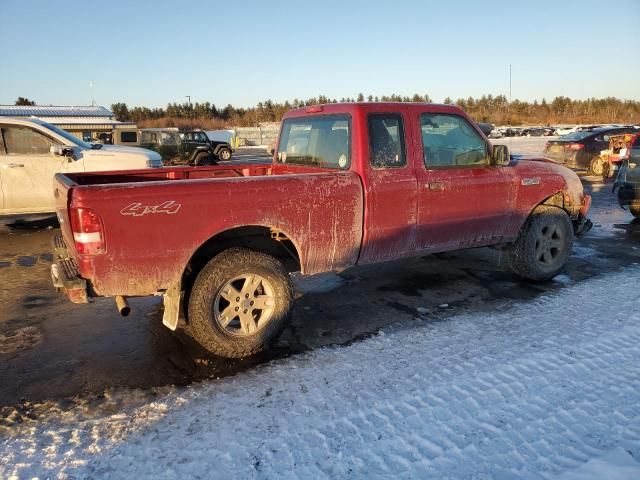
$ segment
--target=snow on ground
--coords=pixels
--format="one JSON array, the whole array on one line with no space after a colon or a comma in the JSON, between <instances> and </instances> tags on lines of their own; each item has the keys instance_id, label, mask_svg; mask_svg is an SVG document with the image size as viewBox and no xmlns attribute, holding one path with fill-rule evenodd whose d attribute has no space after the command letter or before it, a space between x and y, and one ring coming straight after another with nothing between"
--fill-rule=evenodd
<instances>
[{"instance_id":1,"label":"snow on ground","mask_svg":"<svg viewBox=\"0 0 640 480\"><path fill-rule=\"evenodd\" d=\"M640 301L638 294L640 267L634 264L622 271L565 287L561 292L486 313L445 314L384 330L375 336L348 346L319 349L264 365L233 377L209 381L182 389L106 392L103 398L44 404L4 417L15 421L0 423L0 478L50 477L55 478L407 478L516 478L533 479L640 478Z\"/></svg>"},{"instance_id":2,"label":"snow on ground","mask_svg":"<svg viewBox=\"0 0 640 480\"><path fill-rule=\"evenodd\" d=\"M559 137L507 137L503 138L490 140L492 144L500 144L508 146L510 153L520 155L543 155L545 145L547 141L555 139Z\"/></svg>"}]
</instances>

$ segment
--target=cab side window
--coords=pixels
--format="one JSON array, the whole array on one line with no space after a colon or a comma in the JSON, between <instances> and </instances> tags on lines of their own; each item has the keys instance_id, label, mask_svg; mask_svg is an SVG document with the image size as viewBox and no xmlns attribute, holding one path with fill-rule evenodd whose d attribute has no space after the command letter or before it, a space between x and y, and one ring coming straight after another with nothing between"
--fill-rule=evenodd
<instances>
[{"instance_id":1,"label":"cab side window","mask_svg":"<svg viewBox=\"0 0 640 480\"><path fill-rule=\"evenodd\" d=\"M48 155L50 151L50 147L55 143L42 134L27 127L17 127L11 126L1 128L7 155Z\"/></svg>"},{"instance_id":2,"label":"cab side window","mask_svg":"<svg viewBox=\"0 0 640 480\"><path fill-rule=\"evenodd\" d=\"M404 133L402 119L401 115L395 114L371 114L368 118L369 144L370 163L375 168L404 167L406 163Z\"/></svg>"},{"instance_id":3,"label":"cab side window","mask_svg":"<svg viewBox=\"0 0 640 480\"><path fill-rule=\"evenodd\" d=\"M426 168L453 167L478 167L490 164L489 157L486 143L473 127L463 118L455 115L425 113L420 116L424 161Z\"/></svg>"}]
</instances>

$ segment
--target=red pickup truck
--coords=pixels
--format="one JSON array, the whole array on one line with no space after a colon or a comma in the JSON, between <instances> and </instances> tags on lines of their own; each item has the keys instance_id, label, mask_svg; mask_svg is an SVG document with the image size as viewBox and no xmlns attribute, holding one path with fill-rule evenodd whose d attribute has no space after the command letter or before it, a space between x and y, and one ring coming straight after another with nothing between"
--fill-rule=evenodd
<instances>
[{"instance_id":1,"label":"red pickup truck","mask_svg":"<svg viewBox=\"0 0 640 480\"><path fill-rule=\"evenodd\" d=\"M74 303L88 302L92 296L114 296L122 314L127 312L127 296L163 295L165 307L163 323L174 330L183 315L195 339L215 355L242 358L260 351L282 331L293 301L289 272L316 273L432 252L493 245L508 249L513 271L524 278L542 282L561 272L571 251L574 235L586 231L592 224L585 218L591 202L575 173L547 159L510 156L505 146L492 146L474 122L458 107L432 104L353 103L321 105L292 111L285 115L272 164L169 168L136 171L56 174L54 191L62 235L56 238L52 280Z\"/></svg>"}]
</instances>

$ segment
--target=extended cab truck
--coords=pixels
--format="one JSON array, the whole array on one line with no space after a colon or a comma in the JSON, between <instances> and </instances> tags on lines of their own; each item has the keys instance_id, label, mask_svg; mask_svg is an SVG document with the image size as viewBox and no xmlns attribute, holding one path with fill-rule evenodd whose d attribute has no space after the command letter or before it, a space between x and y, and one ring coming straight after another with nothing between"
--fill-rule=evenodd
<instances>
[{"instance_id":1,"label":"extended cab truck","mask_svg":"<svg viewBox=\"0 0 640 480\"><path fill-rule=\"evenodd\" d=\"M538 281L549 280L564 268L575 236L591 226L586 216L591 202L575 172L544 158L509 157L506 146L492 146L476 125L458 107L432 104L357 103L324 105L295 110L285 114L272 164L233 167L169 168L156 171L57 175L54 187L58 213L62 220L62 237L56 239L56 261L52 268L53 282L75 302L87 302L93 296L111 296L126 311L126 296L163 295L165 307L163 323L175 330L181 310L195 339L211 352L225 357L243 357L258 352L282 330L292 305L292 290L288 271L310 274L422 254L498 244L508 250L512 269L523 278Z\"/></svg>"},{"instance_id":2,"label":"extended cab truck","mask_svg":"<svg viewBox=\"0 0 640 480\"><path fill-rule=\"evenodd\" d=\"M59 172L77 172L133 169L138 170L148 167L162 167L162 161L157 153L140 148L108 145L90 144L55 126L35 118L5 118L0 119L0 215L16 215L54 212L54 200L51 194L51 183L55 174Z\"/></svg>"}]
</instances>

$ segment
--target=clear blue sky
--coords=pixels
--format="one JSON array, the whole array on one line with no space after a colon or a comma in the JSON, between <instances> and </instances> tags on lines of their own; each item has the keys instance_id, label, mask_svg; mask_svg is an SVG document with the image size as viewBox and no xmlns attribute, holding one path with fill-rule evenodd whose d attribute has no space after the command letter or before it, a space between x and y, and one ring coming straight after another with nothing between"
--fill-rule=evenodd
<instances>
[{"instance_id":1,"label":"clear blue sky","mask_svg":"<svg viewBox=\"0 0 640 480\"><path fill-rule=\"evenodd\" d=\"M640 101L640 0L578 1L350 1L346 0L284 1L109 1L105 2L71 1L0 0L0 43L3 47L0 65L0 104L12 104L18 96L25 96L41 104L90 104L92 96L88 83L92 82L96 103L108 106L119 100L131 105L165 106L167 102L184 102L189 94L193 102L209 101L219 105L251 106L267 98L277 101L323 95L340 98L344 96L427 93L438 103L448 96L453 98L508 93L508 70L512 63L513 99L532 100L562 95L579 98L612 96Z\"/></svg>"}]
</instances>

